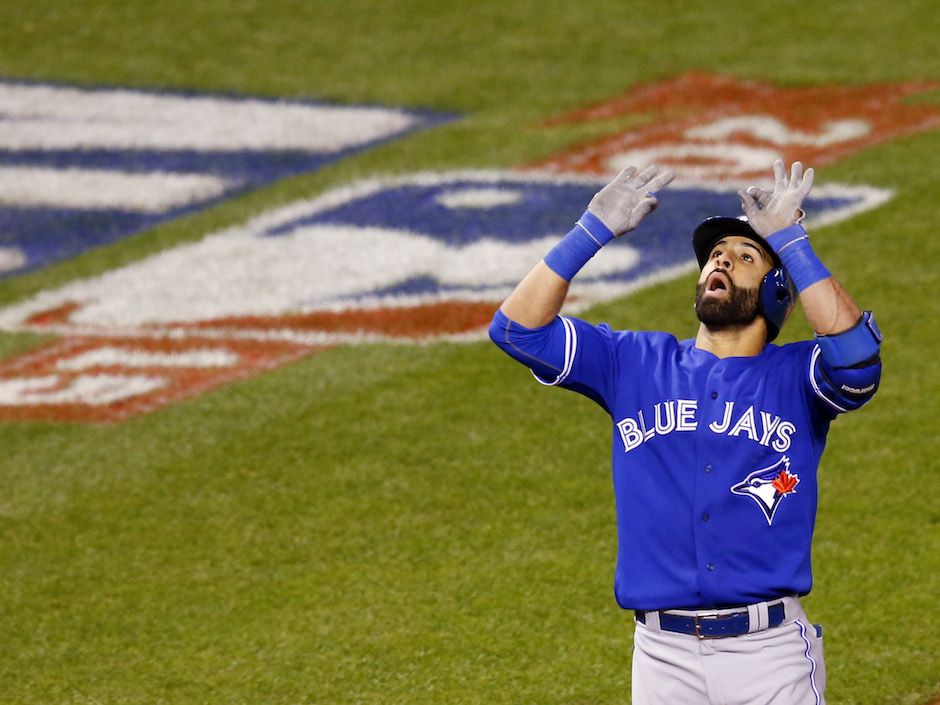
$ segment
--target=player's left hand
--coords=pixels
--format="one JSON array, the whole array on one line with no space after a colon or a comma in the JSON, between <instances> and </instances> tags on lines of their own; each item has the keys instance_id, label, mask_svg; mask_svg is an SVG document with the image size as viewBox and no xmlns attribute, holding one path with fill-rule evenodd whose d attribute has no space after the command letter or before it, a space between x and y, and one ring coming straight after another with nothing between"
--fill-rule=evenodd
<instances>
[{"instance_id":1,"label":"player's left hand","mask_svg":"<svg viewBox=\"0 0 940 705\"><path fill-rule=\"evenodd\" d=\"M804 172L803 164L797 161L792 164L789 180L787 177L784 162L778 159L773 164L775 183L772 192L752 186L747 189L738 191L744 213L747 217L750 224L759 235L766 237L800 221L805 215L800 206L813 185L814 171L811 167Z\"/></svg>"}]
</instances>

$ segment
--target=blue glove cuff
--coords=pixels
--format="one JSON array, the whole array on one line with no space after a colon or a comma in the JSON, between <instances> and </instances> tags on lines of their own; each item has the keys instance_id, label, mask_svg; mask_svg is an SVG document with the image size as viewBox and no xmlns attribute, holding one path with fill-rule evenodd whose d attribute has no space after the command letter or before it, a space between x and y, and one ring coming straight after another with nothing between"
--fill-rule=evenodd
<instances>
[{"instance_id":1,"label":"blue glove cuff","mask_svg":"<svg viewBox=\"0 0 940 705\"><path fill-rule=\"evenodd\" d=\"M544 257L544 261L549 268L565 280L570 281L587 262L593 256L608 242L613 238L613 233L592 213L585 211L572 230Z\"/></svg>"},{"instance_id":2,"label":"blue glove cuff","mask_svg":"<svg viewBox=\"0 0 940 705\"><path fill-rule=\"evenodd\" d=\"M797 291L801 292L813 284L830 277L831 273L819 259L814 252L810 244L808 235L801 225L795 224L770 235L767 241L780 258L786 272L796 287Z\"/></svg>"},{"instance_id":3,"label":"blue glove cuff","mask_svg":"<svg viewBox=\"0 0 940 705\"><path fill-rule=\"evenodd\" d=\"M874 357L879 354L882 336L871 311L865 311L854 327L841 333L833 335L816 335L816 342L825 361L833 367L840 368L845 368L860 364Z\"/></svg>"}]
</instances>

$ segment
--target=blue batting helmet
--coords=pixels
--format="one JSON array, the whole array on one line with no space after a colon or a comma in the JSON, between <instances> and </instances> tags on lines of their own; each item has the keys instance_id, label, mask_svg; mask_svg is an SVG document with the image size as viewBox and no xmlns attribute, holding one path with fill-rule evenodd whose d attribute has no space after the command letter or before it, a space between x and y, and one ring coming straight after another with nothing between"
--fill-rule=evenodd
<instances>
[{"instance_id":1,"label":"blue batting helmet","mask_svg":"<svg viewBox=\"0 0 940 705\"><path fill-rule=\"evenodd\" d=\"M744 236L758 243L772 258L773 266L764 277L760 285L758 294L759 309L767 324L767 342L773 341L779 333L796 299L795 292L778 256L766 240L753 229L745 217L716 216L706 219L695 229L692 239L693 247L700 268L704 267L709 257L714 243L722 237L730 235Z\"/></svg>"}]
</instances>

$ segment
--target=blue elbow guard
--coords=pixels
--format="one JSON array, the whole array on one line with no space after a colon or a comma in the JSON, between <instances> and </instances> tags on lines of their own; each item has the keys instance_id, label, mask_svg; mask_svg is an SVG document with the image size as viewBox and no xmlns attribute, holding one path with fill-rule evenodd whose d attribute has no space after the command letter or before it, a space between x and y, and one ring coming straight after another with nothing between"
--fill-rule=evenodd
<instances>
[{"instance_id":1,"label":"blue elbow guard","mask_svg":"<svg viewBox=\"0 0 940 705\"><path fill-rule=\"evenodd\" d=\"M831 366L823 359L813 367L812 382L816 394L838 412L847 412L858 408L865 404L877 391L881 374L881 363L877 357L872 363L861 366L836 368Z\"/></svg>"},{"instance_id":2,"label":"blue elbow guard","mask_svg":"<svg viewBox=\"0 0 940 705\"><path fill-rule=\"evenodd\" d=\"M841 333L833 335L816 335L816 342L820 349L822 356L829 365L836 368L846 368L866 362L879 354L882 336L871 311L865 311L854 327Z\"/></svg>"}]
</instances>

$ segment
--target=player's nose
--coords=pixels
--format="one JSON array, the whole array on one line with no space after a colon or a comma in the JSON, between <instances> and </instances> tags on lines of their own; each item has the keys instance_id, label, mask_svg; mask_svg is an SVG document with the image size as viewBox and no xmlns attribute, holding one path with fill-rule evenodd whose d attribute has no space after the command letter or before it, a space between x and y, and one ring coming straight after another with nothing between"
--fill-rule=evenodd
<instances>
[{"instance_id":1,"label":"player's nose","mask_svg":"<svg viewBox=\"0 0 940 705\"><path fill-rule=\"evenodd\" d=\"M730 257L723 253L716 253L713 257L713 263L716 268L718 268L727 270L731 268L732 263Z\"/></svg>"}]
</instances>

